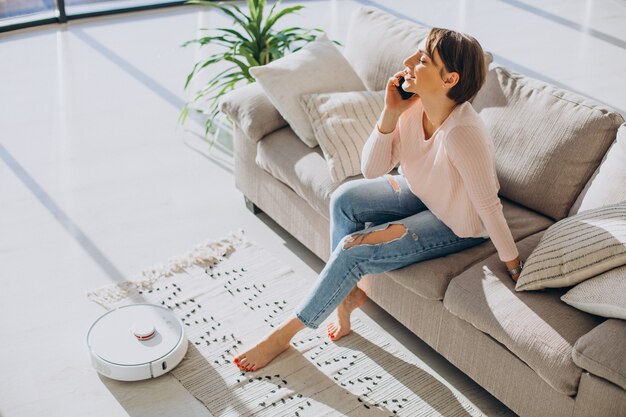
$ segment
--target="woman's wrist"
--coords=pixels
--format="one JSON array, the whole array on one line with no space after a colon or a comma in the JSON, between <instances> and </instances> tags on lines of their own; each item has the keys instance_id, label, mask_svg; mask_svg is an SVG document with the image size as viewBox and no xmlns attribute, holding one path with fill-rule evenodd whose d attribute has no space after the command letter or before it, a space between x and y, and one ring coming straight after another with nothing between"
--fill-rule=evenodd
<instances>
[{"instance_id":1,"label":"woman's wrist","mask_svg":"<svg viewBox=\"0 0 626 417\"><path fill-rule=\"evenodd\" d=\"M506 267L509 275L515 282L521 273L523 268L523 263L520 259L519 257L511 261L505 262Z\"/></svg>"},{"instance_id":2,"label":"woman's wrist","mask_svg":"<svg viewBox=\"0 0 626 417\"><path fill-rule=\"evenodd\" d=\"M510 261L505 262L507 269L512 269L518 267L521 261L519 257L516 258Z\"/></svg>"},{"instance_id":3,"label":"woman's wrist","mask_svg":"<svg viewBox=\"0 0 626 417\"><path fill-rule=\"evenodd\" d=\"M377 127L380 133L387 134L393 132L395 129L399 118L396 112L390 110L385 107L382 112L381 116L378 122Z\"/></svg>"}]
</instances>

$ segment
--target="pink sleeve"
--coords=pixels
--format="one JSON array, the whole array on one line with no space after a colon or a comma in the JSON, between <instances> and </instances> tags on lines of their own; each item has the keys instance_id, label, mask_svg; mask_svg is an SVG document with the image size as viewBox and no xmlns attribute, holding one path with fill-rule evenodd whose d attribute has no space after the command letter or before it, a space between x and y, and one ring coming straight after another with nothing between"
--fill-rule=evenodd
<instances>
[{"instance_id":1,"label":"pink sleeve","mask_svg":"<svg viewBox=\"0 0 626 417\"><path fill-rule=\"evenodd\" d=\"M459 126L453 129L449 134L447 138L446 148L451 161L459 172L469 196L498 252L500 260L504 262L510 261L518 257L519 253L505 218L502 211L502 205L498 195L498 182L495 167L495 157L489 146L482 130L476 127Z\"/></svg>"},{"instance_id":2,"label":"pink sleeve","mask_svg":"<svg viewBox=\"0 0 626 417\"><path fill-rule=\"evenodd\" d=\"M388 173L400 162L400 145L399 122L391 133L384 134L379 131L376 124L362 150L361 171L364 177L369 179L378 177Z\"/></svg>"}]
</instances>

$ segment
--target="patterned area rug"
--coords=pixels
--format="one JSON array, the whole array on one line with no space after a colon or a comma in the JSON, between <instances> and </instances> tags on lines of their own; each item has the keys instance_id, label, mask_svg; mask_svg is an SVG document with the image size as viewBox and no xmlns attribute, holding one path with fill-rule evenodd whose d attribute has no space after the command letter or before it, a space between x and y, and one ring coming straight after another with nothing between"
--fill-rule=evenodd
<instances>
[{"instance_id":1,"label":"patterned area rug","mask_svg":"<svg viewBox=\"0 0 626 417\"><path fill-rule=\"evenodd\" d=\"M290 268L282 265L274 256L245 237L243 229L221 239L201 244L185 255L143 272L133 280L90 291L87 296L107 309L134 303L150 303L165 306L171 310L183 321L189 342L187 355L171 374L215 416L324 416L328 415L367 416L483 416L462 394L443 383L428 370L393 347L383 334L375 332L353 317L351 334L331 343L325 332L326 322L316 330L306 329L297 334L289 349L264 368L252 373L243 373L231 362L234 355L255 343L289 315L308 290Z\"/></svg>"}]
</instances>

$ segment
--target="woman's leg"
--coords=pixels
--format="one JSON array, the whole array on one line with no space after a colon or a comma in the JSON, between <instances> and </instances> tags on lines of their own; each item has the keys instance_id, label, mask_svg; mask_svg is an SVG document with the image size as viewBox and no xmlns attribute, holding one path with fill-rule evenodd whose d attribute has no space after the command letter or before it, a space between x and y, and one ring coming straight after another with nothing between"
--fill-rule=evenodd
<instances>
[{"instance_id":1,"label":"woman's leg","mask_svg":"<svg viewBox=\"0 0 626 417\"><path fill-rule=\"evenodd\" d=\"M316 317L317 324L309 327L316 327L337 307L339 319L342 313L339 304L346 299L348 294L360 291L356 286L357 278L349 288L340 282L346 282L346 274L339 271L346 266L344 253L353 253L339 248L338 243L344 239L365 244L370 243L370 237L381 238L391 232L395 232L396 226L387 228L381 233L368 233L367 236L351 238L348 234L363 229L365 223L379 224L395 219L401 219L418 212L426 210L426 206L409 190L403 176L385 176L371 180L357 180L346 183L337 189L331 200L331 240L335 249L313 290L301 304L307 315L311 313L312 306L322 304L324 311L319 314L313 313ZM289 347L290 340L312 320L303 318L296 308L296 314L288 319L253 348L234 358L234 362L243 370L256 370L261 368ZM341 319L334 334L339 335L349 332L349 315L352 310L350 302L344 302L344 322L348 321L347 329L340 329ZM341 280L329 280L327 275L337 273ZM324 297L328 298L333 293L331 303L323 302ZM341 291L333 291L332 287L342 286ZM333 268L330 264L338 262L341 266L337 265Z\"/></svg>"},{"instance_id":2,"label":"woman's leg","mask_svg":"<svg viewBox=\"0 0 626 417\"><path fill-rule=\"evenodd\" d=\"M346 235L364 229L365 223L378 224L403 218L428 208L409 189L403 176L399 175L386 175L373 179L360 179L347 182L338 187L332 194L330 203L331 225L330 230L331 254L337 245ZM305 326L294 314L254 347L235 357L234 361L241 369L248 370L260 369L289 346L290 339ZM351 312L365 302L367 296L355 286L349 297L345 297L337 308L336 326L328 330L336 339L350 331L349 318Z\"/></svg>"},{"instance_id":3,"label":"woman's leg","mask_svg":"<svg viewBox=\"0 0 626 417\"><path fill-rule=\"evenodd\" d=\"M427 209L420 199L411 192L404 177L400 175L387 175L372 179L358 179L341 184L333 193L330 200L330 253L334 251L339 242L347 235L365 228L366 223L372 223L376 225L395 220L399 220Z\"/></svg>"},{"instance_id":4,"label":"woman's leg","mask_svg":"<svg viewBox=\"0 0 626 417\"><path fill-rule=\"evenodd\" d=\"M346 236L335 249L314 287L307 297L296 309L295 314L307 327L317 328L353 289L363 274L376 274L401 268L419 262L448 255L477 245L484 242L486 238L462 238L457 236L428 209L397 221L389 222Z\"/></svg>"},{"instance_id":5,"label":"woman's leg","mask_svg":"<svg viewBox=\"0 0 626 417\"><path fill-rule=\"evenodd\" d=\"M387 175L374 179L363 179L351 181L343 184L333 193L330 204L331 223L330 227L331 245L331 253L346 236L364 229L366 223L377 225L390 221L402 219L427 209L423 202L412 193L408 186L404 177L400 175ZM367 300L367 295L356 285L337 307L335 320L327 324L327 332L329 337L335 341L346 335L351 331L350 318L352 311L362 306Z\"/></svg>"}]
</instances>

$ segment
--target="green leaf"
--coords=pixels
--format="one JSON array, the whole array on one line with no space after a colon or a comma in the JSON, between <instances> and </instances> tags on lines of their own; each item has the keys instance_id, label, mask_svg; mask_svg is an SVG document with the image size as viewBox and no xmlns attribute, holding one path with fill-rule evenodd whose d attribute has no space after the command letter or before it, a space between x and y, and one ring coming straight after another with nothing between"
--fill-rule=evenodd
<instances>
[{"instance_id":1,"label":"green leaf","mask_svg":"<svg viewBox=\"0 0 626 417\"><path fill-rule=\"evenodd\" d=\"M278 5L282 3L282 0L278 0L271 8L266 20L268 20L272 18L274 10Z\"/></svg>"},{"instance_id":2,"label":"green leaf","mask_svg":"<svg viewBox=\"0 0 626 417\"><path fill-rule=\"evenodd\" d=\"M245 42L249 42L252 41L241 34L241 33L233 29L225 28L217 28L214 30L218 30L226 32L231 34L239 38L241 41Z\"/></svg>"},{"instance_id":3,"label":"green leaf","mask_svg":"<svg viewBox=\"0 0 626 417\"><path fill-rule=\"evenodd\" d=\"M247 72L248 68L248 66L244 63L238 59L233 56L229 55L225 55L227 56L224 56L224 60L235 63L241 70L243 72Z\"/></svg>"},{"instance_id":4,"label":"green leaf","mask_svg":"<svg viewBox=\"0 0 626 417\"><path fill-rule=\"evenodd\" d=\"M244 56L247 60L249 65L247 66L249 67L256 66L260 66L259 61L256 60L252 54L251 54L243 48L239 49L240 54ZM263 51L261 54L262 55ZM262 58L261 61L262 63Z\"/></svg>"},{"instance_id":5,"label":"green leaf","mask_svg":"<svg viewBox=\"0 0 626 417\"><path fill-rule=\"evenodd\" d=\"M179 116L178 121L181 125L185 123L187 117L189 112L189 109L188 104L185 104Z\"/></svg>"},{"instance_id":6,"label":"green leaf","mask_svg":"<svg viewBox=\"0 0 626 417\"><path fill-rule=\"evenodd\" d=\"M272 27L276 22L279 19L284 16L288 14L293 13L304 8L304 6L298 5L281 10L278 14L267 20L265 27L263 29L262 33L263 35L267 34Z\"/></svg>"},{"instance_id":7,"label":"green leaf","mask_svg":"<svg viewBox=\"0 0 626 417\"><path fill-rule=\"evenodd\" d=\"M193 77L200 71L210 65L214 64L223 60L223 54L214 54L206 60L196 63L191 73L187 77L184 88L186 88Z\"/></svg>"},{"instance_id":8,"label":"green leaf","mask_svg":"<svg viewBox=\"0 0 626 417\"><path fill-rule=\"evenodd\" d=\"M255 36L248 30L248 26L247 24L249 19L240 9L239 11L243 16L243 20L228 8L221 5L225 3L221 2L217 4L207 0L189 0L185 3L194 4L201 4L219 9L226 14L234 19L235 22L237 23L252 36ZM237 10L239 9L235 6L230 3L228 6L232 7Z\"/></svg>"}]
</instances>

